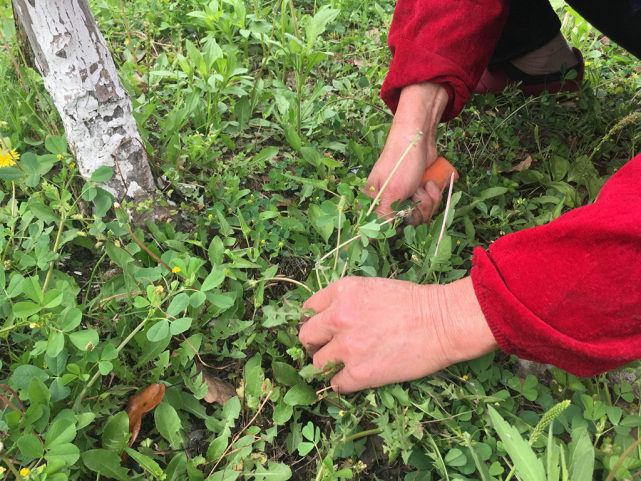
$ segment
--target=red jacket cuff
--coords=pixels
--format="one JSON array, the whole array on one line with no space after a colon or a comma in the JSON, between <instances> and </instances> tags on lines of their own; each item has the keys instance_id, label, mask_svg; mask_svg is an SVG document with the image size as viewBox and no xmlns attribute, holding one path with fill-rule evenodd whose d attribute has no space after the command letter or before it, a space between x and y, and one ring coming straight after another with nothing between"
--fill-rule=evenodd
<instances>
[{"instance_id":1,"label":"red jacket cuff","mask_svg":"<svg viewBox=\"0 0 641 481\"><path fill-rule=\"evenodd\" d=\"M524 359L553 364L573 374L588 376L618 367L641 357L641 217L641 156L637 156L607 182L595 203L569 212L549 224L505 236L493 243L488 252L480 248L475 250L471 275L476 295L489 326L501 348Z\"/></svg>"}]
</instances>

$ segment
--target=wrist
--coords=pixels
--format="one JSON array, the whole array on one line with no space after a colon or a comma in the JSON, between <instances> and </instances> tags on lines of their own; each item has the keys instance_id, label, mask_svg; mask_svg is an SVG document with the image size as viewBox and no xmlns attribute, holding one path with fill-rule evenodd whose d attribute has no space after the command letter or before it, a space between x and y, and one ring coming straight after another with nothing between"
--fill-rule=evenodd
<instances>
[{"instance_id":1,"label":"wrist","mask_svg":"<svg viewBox=\"0 0 641 481\"><path fill-rule=\"evenodd\" d=\"M426 136L431 136L435 138L439 123L446 108L449 102L449 97L446 90L439 84L431 82L422 82L424 83L412 84L404 87L401 92L398 107L395 114L395 123L399 122L406 125L408 124L423 131Z\"/></svg>"},{"instance_id":2,"label":"wrist","mask_svg":"<svg viewBox=\"0 0 641 481\"><path fill-rule=\"evenodd\" d=\"M470 276L442 286L441 311L444 328L443 331L446 337L445 345L447 346L449 359L452 364L476 358L495 350L499 347L485 318L475 294L471 278Z\"/></svg>"}]
</instances>

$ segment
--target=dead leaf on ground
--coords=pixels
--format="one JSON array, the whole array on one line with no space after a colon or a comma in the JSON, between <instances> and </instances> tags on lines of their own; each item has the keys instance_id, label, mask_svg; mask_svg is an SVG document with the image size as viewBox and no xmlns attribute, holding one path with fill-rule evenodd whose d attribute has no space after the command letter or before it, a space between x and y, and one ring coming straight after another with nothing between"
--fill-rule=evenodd
<instances>
[{"instance_id":1,"label":"dead leaf on ground","mask_svg":"<svg viewBox=\"0 0 641 481\"><path fill-rule=\"evenodd\" d=\"M236 395L236 391L233 385L215 376L208 371L209 370L197 362L197 372L202 373L203 379L206 382L208 389L207 395L203 398L206 403L217 403L224 405L230 399Z\"/></svg>"},{"instance_id":2,"label":"dead leaf on ground","mask_svg":"<svg viewBox=\"0 0 641 481\"><path fill-rule=\"evenodd\" d=\"M129 430L131 434L129 444L130 448L138 435L140 430L142 417L157 406L161 402L164 397L166 388L164 384L153 383L142 391L130 397L126 410L129 420Z\"/></svg>"},{"instance_id":3,"label":"dead leaf on ground","mask_svg":"<svg viewBox=\"0 0 641 481\"><path fill-rule=\"evenodd\" d=\"M519 172L526 169L529 169L533 161L531 156L529 154L526 158L510 169L511 172Z\"/></svg>"}]
</instances>

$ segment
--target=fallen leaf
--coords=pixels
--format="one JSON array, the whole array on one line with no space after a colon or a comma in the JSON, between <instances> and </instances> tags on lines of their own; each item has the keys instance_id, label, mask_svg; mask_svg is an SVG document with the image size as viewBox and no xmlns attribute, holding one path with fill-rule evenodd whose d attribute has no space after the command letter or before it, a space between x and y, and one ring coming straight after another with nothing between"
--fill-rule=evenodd
<instances>
[{"instance_id":1,"label":"fallen leaf","mask_svg":"<svg viewBox=\"0 0 641 481\"><path fill-rule=\"evenodd\" d=\"M126 410L129 420L129 430L131 434L129 444L130 448L138 435L140 430L142 417L146 413L152 410L161 402L164 397L166 388L164 384L153 383L142 391L130 397Z\"/></svg>"},{"instance_id":2,"label":"fallen leaf","mask_svg":"<svg viewBox=\"0 0 641 481\"><path fill-rule=\"evenodd\" d=\"M208 389L207 395L203 398L206 403L217 403L224 405L230 399L236 395L236 391L233 385L213 375L205 368L201 365L197 363L197 371L202 373L203 379L206 382Z\"/></svg>"},{"instance_id":3,"label":"fallen leaf","mask_svg":"<svg viewBox=\"0 0 641 481\"><path fill-rule=\"evenodd\" d=\"M519 172L526 169L529 169L532 163L532 158L529 154L526 158L516 165L509 170L512 172Z\"/></svg>"}]
</instances>

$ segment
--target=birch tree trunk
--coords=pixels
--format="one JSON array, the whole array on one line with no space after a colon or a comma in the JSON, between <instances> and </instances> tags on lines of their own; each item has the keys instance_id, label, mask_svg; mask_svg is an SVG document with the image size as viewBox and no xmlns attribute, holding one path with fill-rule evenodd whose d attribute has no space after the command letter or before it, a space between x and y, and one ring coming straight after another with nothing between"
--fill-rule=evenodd
<instances>
[{"instance_id":1,"label":"birch tree trunk","mask_svg":"<svg viewBox=\"0 0 641 481\"><path fill-rule=\"evenodd\" d=\"M107 45L90 10L88 0L12 0L14 16L26 35L35 63L62 119L68 143L75 156L81 175L88 179L97 168L105 165L113 168L114 175L110 182L101 185L119 200L125 197L138 199L148 197L154 192L155 188L147 157L132 114L132 105L130 97L120 81L117 70Z\"/></svg>"}]
</instances>

